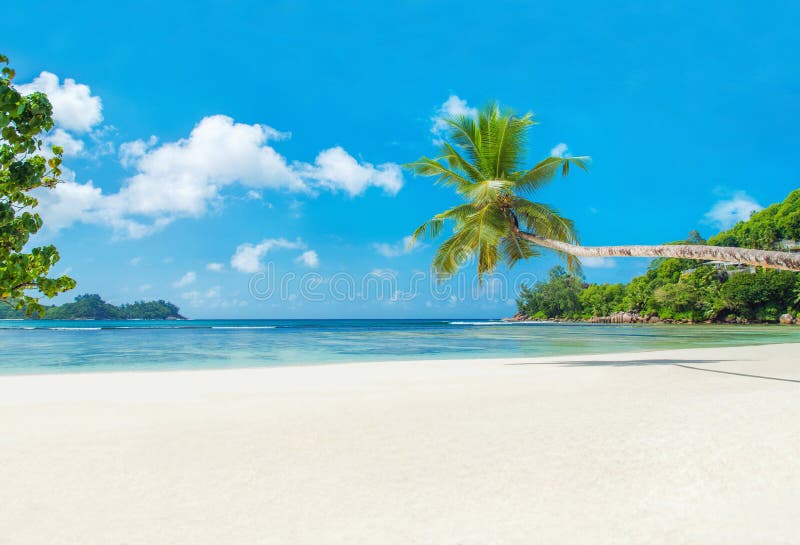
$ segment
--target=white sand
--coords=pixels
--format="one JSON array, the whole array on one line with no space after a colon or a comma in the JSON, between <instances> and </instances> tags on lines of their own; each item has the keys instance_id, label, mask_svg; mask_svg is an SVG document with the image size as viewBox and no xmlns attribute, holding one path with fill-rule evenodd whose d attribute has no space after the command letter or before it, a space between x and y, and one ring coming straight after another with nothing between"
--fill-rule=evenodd
<instances>
[{"instance_id":1,"label":"white sand","mask_svg":"<svg viewBox=\"0 0 800 545\"><path fill-rule=\"evenodd\" d=\"M18 545L377 544L381 545L602 544L787 544L800 542L800 383L702 371L674 365L800 380L800 343L757 347L671 351L553 359L414 362L241 370L0 377L0 543Z\"/></svg>"}]
</instances>

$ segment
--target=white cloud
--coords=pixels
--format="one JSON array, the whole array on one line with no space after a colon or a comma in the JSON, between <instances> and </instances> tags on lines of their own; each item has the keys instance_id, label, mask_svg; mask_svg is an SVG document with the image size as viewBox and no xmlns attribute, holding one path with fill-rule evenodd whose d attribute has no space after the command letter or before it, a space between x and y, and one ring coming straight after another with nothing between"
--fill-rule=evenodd
<instances>
[{"instance_id":1,"label":"white cloud","mask_svg":"<svg viewBox=\"0 0 800 545\"><path fill-rule=\"evenodd\" d=\"M82 184L69 179L69 175L53 189L41 188L35 191L35 195L39 202L38 210L44 221L47 230L53 232L70 226L78 221L88 224L101 224L111 226L115 232L129 238L140 238L162 229L172 221L171 217L156 218L147 223L126 216L125 207L118 194L109 196L103 195L101 188L94 186L92 181Z\"/></svg>"},{"instance_id":2,"label":"white cloud","mask_svg":"<svg viewBox=\"0 0 800 545\"><path fill-rule=\"evenodd\" d=\"M353 196L361 194L370 186L382 188L386 193L394 195L402 188L403 183L402 172L399 165L392 163L386 163L376 167L369 163L360 163L341 147L335 147L323 151L316 157L314 167L305 167L302 175L320 186L335 191L342 190Z\"/></svg>"},{"instance_id":3,"label":"white cloud","mask_svg":"<svg viewBox=\"0 0 800 545\"><path fill-rule=\"evenodd\" d=\"M375 251L382 256L390 258L411 253L413 251L424 246L422 243L418 242L411 246L412 236L407 236L397 242L393 243L374 243L372 246Z\"/></svg>"},{"instance_id":4,"label":"white cloud","mask_svg":"<svg viewBox=\"0 0 800 545\"><path fill-rule=\"evenodd\" d=\"M219 305L219 298L221 294L220 286L215 286L204 291L194 290L182 293L180 298L187 300L191 306L198 306Z\"/></svg>"},{"instance_id":5,"label":"white cloud","mask_svg":"<svg viewBox=\"0 0 800 545\"><path fill-rule=\"evenodd\" d=\"M17 86L17 90L23 94L29 94L33 92L44 92L48 97L53 107L53 115L55 123L63 129L76 132L87 132L103 120L101 98L92 95L89 86L76 83L75 79L65 78L62 85L57 75L44 71L30 83Z\"/></svg>"},{"instance_id":6,"label":"white cloud","mask_svg":"<svg viewBox=\"0 0 800 545\"><path fill-rule=\"evenodd\" d=\"M92 95L89 86L76 83L74 79L67 78L61 83L58 76L49 72L43 72L30 83L19 85L17 90L26 95L35 92L42 92L47 95L53 109L54 129L43 137L45 148L40 152L47 157L51 155L50 146L62 146L64 157L82 156L96 158L114 152L114 143L108 139L115 130L112 126L99 126L103 119L101 98Z\"/></svg>"},{"instance_id":7,"label":"white cloud","mask_svg":"<svg viewBox=\"0 0 800 545\"><path fill-rule=\"evenodd\" d=\"M455 95L450 95L446 101L437 109L436 113L432 119L433 125L430 131L439 137L449 126L444 120L448 118L462 116L477 117L477 108L469 107L466 101Z\"/></svg>"},{"instance_id":8,"label":"white cloud","mask_svg":"<svg viewBox=\"0 0 800 545\"><path fill-rule=\"evenodd\" d=\"M222 272L224 269L224 264L217 262L211 262L206 265L206 270L214 272Z\"/></svg>"},{"instance_id":9,"label":"white cloud","mask_svg":"<svg viewBox=\"0 0 800 545\"><path fill-rule=\"evenodd\" d=\"M178 280L173 283L173 287L185 287L192 284L196 281L196 272L190 271L185 274Z\"/></svg>"},{"instance_id":10,"label":"white cloud","mask_svg":"<svg viewBox=\"0 0 800 545\"><path fill-rule=\"evenodd\" d=\"M753 213L763 208L758 202L744 191L738 191L733 194L732 198L719 201L705 214L704 221L714 225L722 229L728 229L740 221L747 221Z\"/></svg>"},{"instance_id":11,"label":"white cloud","mask_svg":"<svg viewBox=\"0 0 800 545\"><path fill-rule=\"evenodd\" d=\"M49 230L55 231L68 226L75 222L76 218L81 218L86 221L95 214L96 209L103 199L102 190L93 186L91 181L81 184L71 180L65 180L52 189L43 188L36 191L36 197L39 201L39 212Z\"/></svg>"},{"instance_id":12,"label":"white cloud","mask_svg":"<svg viewBox=\"0 0 800 545\"><path fill-rule=\"evenodd\" d=\"M66 157L72 157L81 155L85 149L85 145L83 141L76 138L61 128L57 128L45 137L45 144L48 146L61 146L63 149L63 155Z\"/></svg>"},{"instance_id":13,"label":"white cloud","mask_svg":"<svg viewBox=\"0 0 800 545\"><path fill-rule=\"evenodd\" d=\"M245 243L238 245L231 259L230 264L232 268L238 271L246 273L254 273L262 269L261 259L269 252L274 249L302 249L305 245L299 240L294 242L281 238L276 239L265 239L257 244Z\"/></svg>"},{"instance_id":14,"label":"white cloud","mask_svg":"<svg viewBox=\"0 0 800 545\"><path fill-rule=\"evenodd\" d=\"M144 156L146 152L156 144L158 139L153 135L146 141L140 139L123 143L119 147L119 154L120 162L123 167L127 168L136 164L140 158Z\"/></svg>"},{"instance_id":15,"label":"white cloud","mask_svg":"<svg viewBox=\"0 0 800 545\"><path fill-rule=\"evenodd\" d=\"M142 259L140 256L136 256L132 258L129 261L132 266L137 266L141 263Z\"/></svg>"},{"instance_id":16,"label":"white cloud","mask_svg":"<svg viewBox=\"0 0 800 545\"><path fill-rule=\"evenodd\" d=\"M602 269L615 268L617 265L616 261L612 258L606 257L584 257L580 259L582 265L587 268L598 268Z\"/></svg>"},{"instance_id":17,"label":"white cloud","mask_svg":"<svg viewBox=\"0 0 800 545\"><path fill-rule=\"evenodd\" d=\"M74 182L70 188L56 187L56 194L42 203L42 214L50 230L62 228L76 222L103 224L113 227L119 234L131 238L139 238L160 230L177 218L203 216L211 206L221 204L223 188L233 184L240 184L253 189L273 189L314 195L317 189L342 190L353 196L363 193L369 187L379 187L389 194L396 194L403 185L401 168L393 162L375 166L369 163L360 163L339 146L319 153L314 165L300 162L290 163L267 143L289 136L265 125L236 123L228 116L216 115L204 118L196 125L187 138L155 146L156 140L128 142L120 146L120 160L124 166L133 167L137 170L116 193L105 194L91 183L81 184ZM81 196L79 208L67 206L69 200L74 200ZM55 223L47 219L50 214L59 218Z\"/></svg>"},{"instance_id":18,"label":"white cloud","mask_svg":"<svg viewBox=\"0 0 800 545\"><path fill-rule=\"evenodd\" d=\"M238 181L248 186L287 189L297 191L306 190L306 184L287 164L285 159L265 142L284 137L281 133L267 126L236 123L229 117L218 115L204 118L194 128L188 138L164 144L142 155L136 162L138 173L128 180L119 195L130 212L147 215L176 215L199 216L205 213L210 202L218 198L220 188Z\"/></svg>"},{"instance_id":19,"label":"white cloud","mask_svg":"<svg viewBox=\"0 0 800 545\"><path fill-rule=\"evenodd\" d=\"M569 156L567 144L563 143L559 143L551 149L550 154L551 157L558 157L560 158Z\"/></svg>"},{"instance_id":20,"label":"white cloud","mask_svg":"<svg viewBox=\"0 0 800 545\"><path fill-rule=\"evenodd\" d=\"M295 261L302 264L307 267L312 268L317 268L319 265L319 260L317 252L313 250L309 250L304 252L299 256L297 257Z\"/></svg>"}]
</instances>

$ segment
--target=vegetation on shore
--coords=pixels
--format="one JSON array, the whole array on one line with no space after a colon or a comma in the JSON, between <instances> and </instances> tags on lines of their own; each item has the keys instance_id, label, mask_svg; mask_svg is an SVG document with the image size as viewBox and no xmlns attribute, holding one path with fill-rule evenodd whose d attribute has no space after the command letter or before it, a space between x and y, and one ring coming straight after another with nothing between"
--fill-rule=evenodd
<instances>
[{"instance_id":1,"label":"vegetation on shore","mask_svg":"<svg viewBox=\"0 0 800 545\"><path fill-rule=\"evenodd\" d=\"M175 305L164 300L152 301L138 301L133 303L116 306L106 302L98 294L84 294L76 297L74 302L56 306L45 307L44 319L65 320L85 319L104 320L117 320L140 319L148 320L185 319L179 312L179 308ZM0 318L27 318L23 311L0 305ZM32 318L39 318L38 312Z\"/></svg>"},{"instance_id":2,"label":"vegetation on shore","mask_svg":"<svg viewBox=\"0 0 800 545\"><path fill-rule=\"evenodd\" d=\"M716 263L699 263L695 260L667 258L654 260L645 274L634 278L627 284L587 284L580 273L569 273L560 267L554 268L546 281L523 287L517 301L520 318L547 319L590 319L625 312L640 320L660 321L777 322L788 315L796 321L800 316L800 273L788 271L750 267L731 267ZM800 190L795 190L783 201L756 213L747 221L737 223L734 227L711 238L708 243L742 247L794 249L800 236ZM696 231L685 242L695 245L707 244Z\"/></svg>"}]
</instances>

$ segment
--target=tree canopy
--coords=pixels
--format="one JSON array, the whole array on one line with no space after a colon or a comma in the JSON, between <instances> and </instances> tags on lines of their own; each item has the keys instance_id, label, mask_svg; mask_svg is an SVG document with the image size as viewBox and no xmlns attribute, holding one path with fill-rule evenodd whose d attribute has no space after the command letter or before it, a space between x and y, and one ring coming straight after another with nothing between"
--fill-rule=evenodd
<instances>
[{"instance_id":1,"label":"tree canopy","mask_svg":"<svg viewBox=\"0 0 800 545\"><path fill-rule=\"evenodd\" d=\"M42 315L35 313L33 317L60 320L90 319L95 320L120 320L137 319L146 320L183 319L177 306L164 300L150 301L138 301L117 306L106 302L99 294L85 294L75 297L74 302L55 306L45 307L46 314ZM0 318L24 318L23 312L7 308L0 308Z\"/></svg>"},{"instance_id":2,"label":"tree canopy","mask_svg":"<svg viewBox=\"0 0 800 545\"><path fill-rule=\"evenodd\" d=\"M560 174L567 175L571 165L586 169L588 157L547 157L529 169L524 167L528 129L536 124L532 113L517 115L509 109L503 109L495 102L480 110L476 118L464 115L443 119L449 130L436 158L423 157L405 166L417 175L436 177L437 183L453 188L464 202L435 216L415 230L412 241L426 235L433 239L440 235L446 222L454 223L454 233L438 248L433 261L433 268L443 276L453 275L469 257L476 256L479 279L486 273L491 273L502 260L510 267L519 261L538 255L537 245L520 236L519 228L524 228L553 240L576 244L578 237L571 221L563 217L549 205L529 200L522 196L533 194ZM575 269L579 263L570 254L563 254L570 268Z\"/></svg>"},{"instance_id":3,"label":"tree canopy","mask_svg":"<svg viewBox=\"0 0 800 545\"><path fill-rule=\"evenodd\" d=\"M38 301L40 295L52 297L75 286L75 281L67 276L48 278L49 270L61 259L54 245L26 248L31 236L39 231L43 223L41 217L34 210L39 203L32 193L39 188L54 188L61 174L62 148L54 145L48 154L43 148L42 135L53 128L53 116L52 107L45 94L37 92L23 96L11 85L15 74L8 64L7 57L0 55L0 129L0 300L28 314L45 311Z\"/></svg>"}]
</instances>

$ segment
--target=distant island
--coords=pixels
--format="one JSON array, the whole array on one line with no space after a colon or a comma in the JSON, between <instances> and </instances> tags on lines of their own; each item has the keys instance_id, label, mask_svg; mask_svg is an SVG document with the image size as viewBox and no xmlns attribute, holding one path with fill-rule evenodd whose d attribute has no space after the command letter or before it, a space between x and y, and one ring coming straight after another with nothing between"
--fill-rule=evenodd
<instances>
[{"instance_id":1,"label":"distant island","mask_svg":"<svg viewBox=\"0 0 800 545\"><path fill-rule=\"evenodd\" d=\"M175 305L164 300L150 301L139 301L118 306L105 302L99 294L86 294L77 296L73 302L45 307L45 313L43 317L35 315L28 319L69 320L181 320L186 319L179 312L179 308ZM0 319L23 319L27 318L22 311L15 310L9 306L0 305Z\"/></svg>"},{"instance_id":2,"label":"distant island","mask_svg":"<svg viewBox=\"0 0 800 545\"><path fill-rule=\"evenodd\" d=\"M627 284L587 284L581 274L571 274L561 266L551 270L548 279L529 286L523 286L517 300L518 312L510 321L543 320L584 321L604 323L767 323L800 324L800 273L717 262L699 262L687 259L663 258L653 260L646 274L634 278ZM800 190L795 190L783 201L753 214L748 221L744 221L706 241L694 230L686 240L675 243L701 244L790 251L800 251Z\"/></svg>"}]
</instances>

